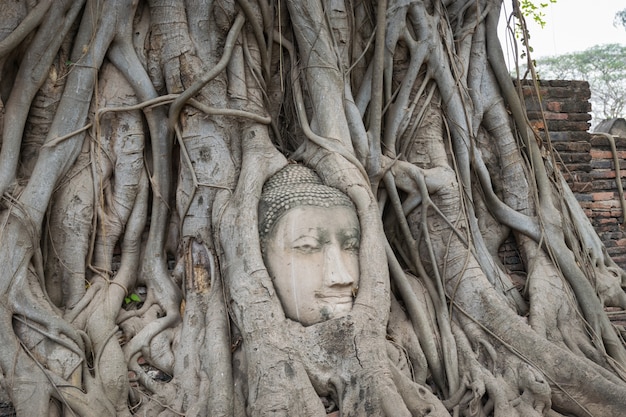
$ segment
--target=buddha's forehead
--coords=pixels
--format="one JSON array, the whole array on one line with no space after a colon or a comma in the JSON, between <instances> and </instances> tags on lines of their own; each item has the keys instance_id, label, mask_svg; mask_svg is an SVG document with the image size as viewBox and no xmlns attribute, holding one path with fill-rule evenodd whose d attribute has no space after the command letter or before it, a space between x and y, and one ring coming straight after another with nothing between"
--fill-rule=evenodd
<instances>
[{"instance_id":1,"label":"buddha's forehead","mask_svg":"<svg viewBox=\"0 0 626 417\"><path fill-rule=\"evenodd\" d=\"M347 231L360 231L358 219L355 210L349 207L341 206L326 207L310 206L300 206L289 210L276 222L275 227L281 229L285 232L301 233L309 231L345 233Z\"/></svg>"}]
</instances>

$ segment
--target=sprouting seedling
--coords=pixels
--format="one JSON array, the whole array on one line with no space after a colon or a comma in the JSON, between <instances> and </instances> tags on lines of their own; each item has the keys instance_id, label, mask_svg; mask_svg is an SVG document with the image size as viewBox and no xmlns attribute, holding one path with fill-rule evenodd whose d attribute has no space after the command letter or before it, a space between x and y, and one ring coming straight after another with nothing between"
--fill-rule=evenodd
<instances>
[{"instance_id":1,"label":"sprouting seedling","mask_svg":"<svg viewBox=\"0 0 626 417\"><path fill-rule=\"evenodd\" d=\"M130 295L124 298L124 300L125 304L129 304L134 301L135 302L141 302L141 300L140 296L135 293L131 293Z\"/></svg>"}]
</instances>

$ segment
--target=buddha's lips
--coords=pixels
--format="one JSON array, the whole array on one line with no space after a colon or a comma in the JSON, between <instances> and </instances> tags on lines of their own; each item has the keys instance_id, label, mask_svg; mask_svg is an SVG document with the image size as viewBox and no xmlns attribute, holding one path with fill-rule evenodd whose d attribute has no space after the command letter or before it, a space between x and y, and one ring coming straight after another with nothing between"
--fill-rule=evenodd
<instances>
[{"instance_id":1,"label":"buddha's lips","mask_svg":"<svg viewBox=\"0 0 626 417\"><path fill-rule=\"evenodd\" d=\"M352 293L345 294L345 293L332 294L326 293L323 294L317 293L315 298L321 299L329 303L340 304L353 303L353 298Z\"/></svg>"}]
</instances>

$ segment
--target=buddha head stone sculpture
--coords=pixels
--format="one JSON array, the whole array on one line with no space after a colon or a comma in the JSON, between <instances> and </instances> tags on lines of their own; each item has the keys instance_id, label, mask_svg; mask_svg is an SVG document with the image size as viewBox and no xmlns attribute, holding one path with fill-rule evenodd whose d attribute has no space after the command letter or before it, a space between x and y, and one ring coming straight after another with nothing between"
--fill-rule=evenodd
<instances>
[{"instance_id":1,"label":"buddha head stone sculpture","mask_svg":"<svg viewBox=\"0 0 626 417\"><path fill-rule=\"evenodd\" d=\"M359 281L359 258L360 228L355 208L350 198L337 189L324 185L315 172L301 165L288 165L267 181L264 186L259 206L259 231L264 261L284 310L286 316L307 326L344 315L351 311L355 292Z\"/></svg>"}]
</instances>

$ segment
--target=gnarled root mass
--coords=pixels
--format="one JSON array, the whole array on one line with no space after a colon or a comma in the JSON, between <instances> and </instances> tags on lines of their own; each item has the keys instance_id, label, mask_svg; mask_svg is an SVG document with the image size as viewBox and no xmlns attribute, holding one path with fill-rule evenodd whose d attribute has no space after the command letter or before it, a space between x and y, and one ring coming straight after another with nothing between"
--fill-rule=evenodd
<instances>
[{"instance_id":1,"label":"gnarled root mass","mask_svg":"<svg viewBox=\"0 0 626 417\"><path fill-rule=\"evenodd\" d=\"M0 7L4 25L0 31L0 243L0 383L18 416L235 416L256 415L427 416L620 416L626 408L626 352L622 338L610 322L604 307L626 308L625 273L612 262L554 166L550 147L530 128L504 62L496 33L500 0L267 1L95 0L60 2L5 1ZM359 287L350 314L308 326L286 318L260 251L257 206L264 181L288 163L296 162L312 167L326 184L339 188L354 201L361 227ZM497 254L505 239L515 239L526 273L512 278Z\"/></svg>"}]
</instances>

